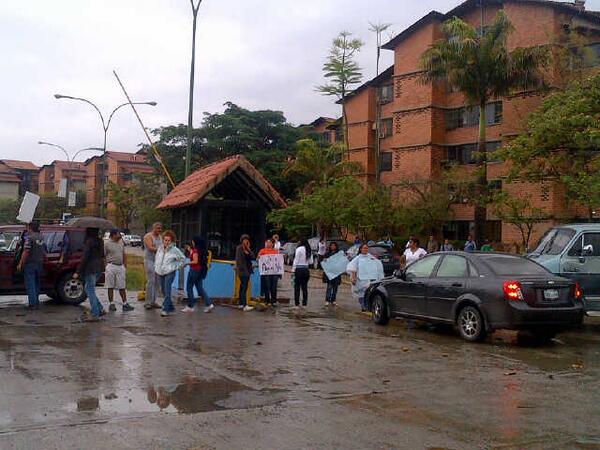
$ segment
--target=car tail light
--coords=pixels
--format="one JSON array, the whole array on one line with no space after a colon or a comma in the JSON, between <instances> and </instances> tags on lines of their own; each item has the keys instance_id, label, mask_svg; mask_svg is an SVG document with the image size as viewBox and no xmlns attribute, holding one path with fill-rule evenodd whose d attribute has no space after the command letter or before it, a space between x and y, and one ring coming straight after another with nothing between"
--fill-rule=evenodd
<instances>
[{"instance_id":1,"label":"car tail light","mask_svg":"<svg viewBox=\"0 0 600 450\"><path fill-rule=\"evenodd\" d=\"M504 295L506 300L524 300L521 283L517 281L506 281L503 286Z\"/></svg>"},{"instance_id":2,"label":"car tail light","mask_svg":"<svg viewBox=\"0 0 600 450\"><path fill-rule=\"evenodd\" d=\"M579 283L580 282L576 282L573 288L573 290L574 296L576 300L582 300L583 296L583 292Z\"/></svg>"}]
</instances>

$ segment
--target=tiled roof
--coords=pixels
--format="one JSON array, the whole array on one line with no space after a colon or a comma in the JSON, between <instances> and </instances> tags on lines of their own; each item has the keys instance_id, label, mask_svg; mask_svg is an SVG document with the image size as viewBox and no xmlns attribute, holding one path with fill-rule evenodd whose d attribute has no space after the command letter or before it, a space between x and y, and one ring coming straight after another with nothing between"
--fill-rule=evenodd
<instances>
[{"instance_id":1,"label":"tiled roof","mask_svg":"<svg viewBox=\"0 0 600 450\"><path fill-rule=\"evenodd\" d=\"M15 170L7 165L3 162L0 162L0 181L5 182L9 182L20 183L20 178Z\"/></svg>"},{"instance_id":2,"label":"tiled roof","mask_svg":"<svg viewBox=\"0 0 600 450\"><path fill-rule=\"evenodd\" d=\"M157 208L162 209L175 208L182 207L194 204L200 200L210 192L213 188L238 169L245 171L249 178L255 182L257 187L263 191L272 201L275 204L281 207L286 207L286 202L261 173L242 155L235 155L235 156L222 160L206 166L196 171L190 175L173 189L162 201Z\"/></svg>"},{"instance_id":3,"label":"tiled roof","mask_svg":"<svg viewBox=\"0 0 600 450\"><path fill-rule=\"evenodd\" d=\"M76 162L62 161L54 160L51 165L53 165L61 169L62 170L86 170L85 168L85 164L82 162Z\"/></svg>"},{"instance_id":4,"label":"tiled roof","mask_svg":"<svg viewBox=\"0 0 600 450\"><path fill-rule=\"evenodd\" d=\"M4 160L0 160L2 162L8 166L14 169L27 170L39 170L39 167L34 164L30 161L12 160L6 159L2 159Z\"/></svg>"},{"instance_id":5,"label":"tiled roof","mask_svg":"<svg viewBox=\"0 0 600 450\"><path fill-rule=\"evenodd\" d=\"M466 11L480 6L480 0L466 0L445 14L435 11L431 12L404 30L394 37L388 42L381 47L388 50L394 50L399 43L425 24L431 21L436 21L441 22L462 14ZM551 7L560 10L569 12L573 14L578 15L596 22L600 21L600 16L597 11L590 11L580 8L573 3L548 0L511 0L517 3L532 3ZM484 0L484 5L502 5L502 0Z\"/></svg>"},{"instance_id":6,"label":"tiled roof","mask_svg":"<svg viewBox=\"0 0 600 450\"><path fill-rule=\"evenodd\" d=\"M120 152L108 151L107 154L108 158L118 161L125 162L133 162L146 163L147 161L145 153L141 153L137 152L136 153Z\"/></svg>"}]
</instances>

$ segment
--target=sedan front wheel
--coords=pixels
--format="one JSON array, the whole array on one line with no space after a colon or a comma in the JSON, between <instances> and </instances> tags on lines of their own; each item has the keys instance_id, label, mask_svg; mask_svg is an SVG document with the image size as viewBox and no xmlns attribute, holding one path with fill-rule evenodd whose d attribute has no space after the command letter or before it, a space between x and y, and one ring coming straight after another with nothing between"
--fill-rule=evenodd
<instances>
[{"instance_id":1,"label":"sedan front wheel","mask_svg":"<svg viewBox=\"0 0 600 450\"><path fill-rule=\"evenodd\" d=\"M372 302L372 318L375 323L381 325L386 325L389 321L389 316L387 306L383 298L379 295L374 295Z\"/></svg>"},{"instance_id":2,"label":"sedan front wheel","mask_svg":"<svg viewBox=\"0 0 600 450\"><path fill-rule=\"evenodd\" d=\"M462 338L470 342L477 342L483 340L486 334L484 321L481 313L475 306L465 306L459 312L457 320L457 327Z\"/></svg>"}]
</instances>

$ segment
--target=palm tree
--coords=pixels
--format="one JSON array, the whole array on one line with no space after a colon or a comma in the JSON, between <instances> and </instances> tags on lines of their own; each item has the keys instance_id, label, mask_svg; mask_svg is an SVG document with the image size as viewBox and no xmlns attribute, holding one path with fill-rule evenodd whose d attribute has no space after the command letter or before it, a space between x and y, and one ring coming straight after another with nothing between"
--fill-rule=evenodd
<instances>
[{"instance_id":1,"label":"palm tree","mask_svg":"<svg viewBox=\"0 0 600 450\"><path fill-rule=\"evenodd\" d=\"M543 85L542 69L546 66L549 53L545 47L518 48L509 52L506 41L513 30L513 26L504 12L500 10L491 26L477 29L456 17L445 22L441 27L445 37L432 45L421 57L422 82L428 83L443 81L462 92L470 104L479 106L478 174L476 185L475 214L475 235L479 242L483 241L486 217L487 179L486 119L486 105L490 100L508 95L512 92L536 89L540 89Z\"/></svg>"}]
</instances>

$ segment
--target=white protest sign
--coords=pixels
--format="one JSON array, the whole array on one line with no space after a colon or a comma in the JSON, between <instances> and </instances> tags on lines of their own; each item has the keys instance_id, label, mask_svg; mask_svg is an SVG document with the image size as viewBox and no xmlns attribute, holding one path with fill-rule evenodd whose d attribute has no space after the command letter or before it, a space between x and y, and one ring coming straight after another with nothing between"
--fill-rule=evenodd
<instances>
[{"instance_id":1,"label":"white protest sign","mask_svg":"<svg viewBox=\"0 0 600 450\"><path fill-rule=\"evenodd\" d=\"M16 218L19 221L25 223L31 223L33 219L37 206L41 197L28 191L25 194L20 207L19 212Z\"/></svg>"},{"instance_id":2,"label":"white protest sign","mask_svg":"<svg viewBox=\"0 0 600 450\"><path fill-rule=\"evenodd\" d=\"M66 179L61 179L59 184L58 197L65 198L67 197L67 188L68 180Z\"/></svg>"},{"instance_id":3,"label":"white protest sign","mask_svg":"<svg viewBox=\"0 0 600 450\"><path fill-rule=\"evenodd\" d=\"M259 271L260 275L284 275L284 263L283 254L267 254L259 257L258 261Z\"/></svg>"},{"instance_id":4,"label":"white protest sign","mask_svg":"<svg viewBox=\"0 0 600 450\"><path fill-rule=\"evenodd\" d=\"M325 274L329 280L336 278L345 272L348 264L348 260L346 256L343 251L339 251L339 252L326 259L321 262L321 266L324 270Z\"/></svg>"},{"instance_id":5,"label":"white protest sign","mask_svg":"<svg viewBox=\"0 0 600 450\"><path fill-rule=\"evenodd\" d=\"M76 191L69 191L68 200L68 207L75 207L76 205L76 198L77 194Z\"/></svg>"}]
</instances>

